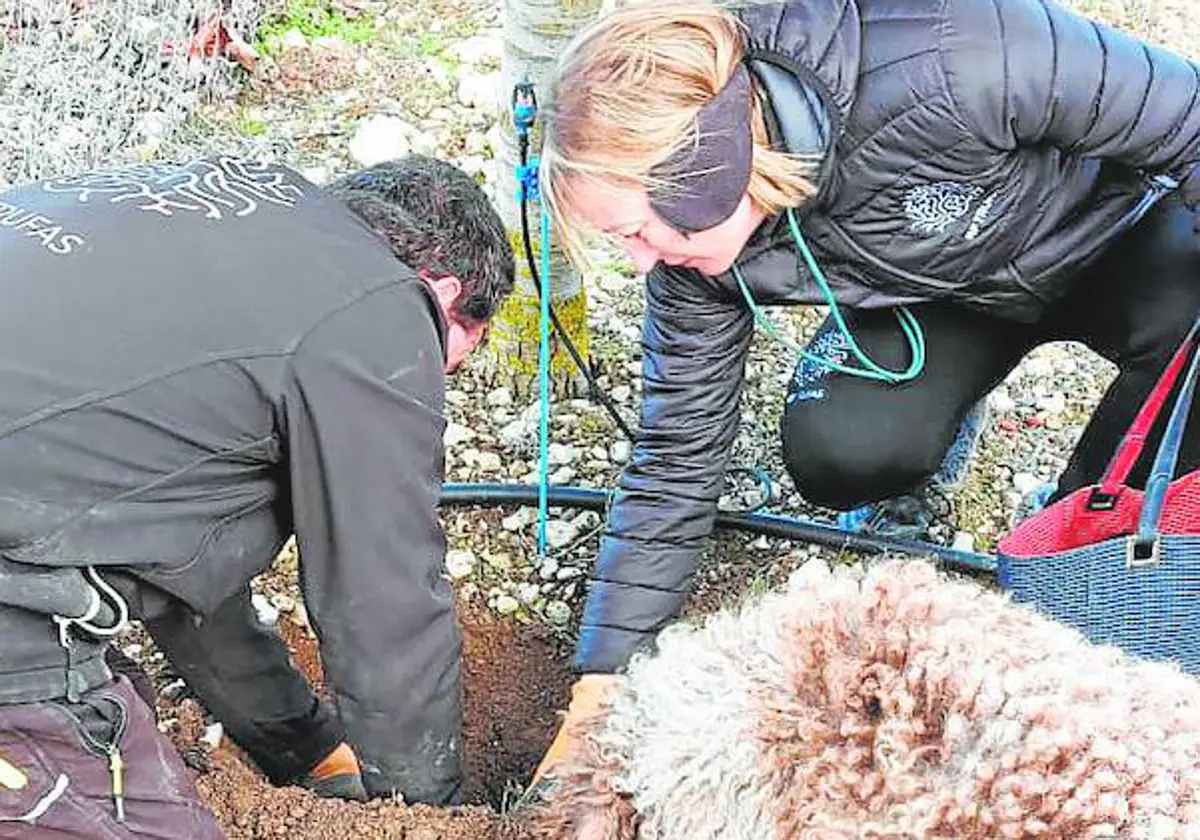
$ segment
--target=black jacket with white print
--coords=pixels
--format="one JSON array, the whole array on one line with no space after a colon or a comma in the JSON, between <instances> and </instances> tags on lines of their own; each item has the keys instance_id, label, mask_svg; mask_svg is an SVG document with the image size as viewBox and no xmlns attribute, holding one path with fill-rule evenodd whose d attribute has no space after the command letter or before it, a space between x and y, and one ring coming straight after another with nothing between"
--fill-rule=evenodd
<instances>
[{"instance_id":1,"label":"black jacket with white print","mask_svg":"<svg viewBox=\"0 0 1200 840\"><path fill-rule=\"evenodd\" d=\"M95 576L124 594L136 617L155 617L168 598L183 601L201 620L268 566L289 534L297 536L305 601L343 723L375 790L396 788L416 796L410 777L429 777L440 762L457 773L460 644L448 587L440 575L445 543L437 512L443 475L444 319L432 293L377 235L340 203L288 168L214 158L181 165L151 164L56 179L0 193L0 632L0 703L47 699L106 680L98 637L79 627L71 634L73 685L66 684L64 652L47 613L74 617L84 612ZM110 613L90 624L107 629L115 617Z\"/></svg>"},{"instance_id":2,"label":"black jacket with white print","mask_svg":"<svg viewBox=\"0 0 1200 840\"><path fill-rule=\"evenodd\" d=\"M747 26L747 61L767 102L772 132L782 148L820 158L816 196L797 210L800 224L838 302L867 308L944 299L1014 321L1036 322L1046 306L1062 296L1079 272L1200 158L1200 67L1041 0L795 0L745 4L737 12ZM575 665L581 671L619 670L630 654L678 614L704 538L711 534L728 454L736 432L741 385L754 321L731 274L714 277L658 265L647 278L642 425L631 463L621 478L591 585ZM821 297L781 215L763 223L738 260L754 299L765 304L821 303Z\"/></svg>"}]
</instances>

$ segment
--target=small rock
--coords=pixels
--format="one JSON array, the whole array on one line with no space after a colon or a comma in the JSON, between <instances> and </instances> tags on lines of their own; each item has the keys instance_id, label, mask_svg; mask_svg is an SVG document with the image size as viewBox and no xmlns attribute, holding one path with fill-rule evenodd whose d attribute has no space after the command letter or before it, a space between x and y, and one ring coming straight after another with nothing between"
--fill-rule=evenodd
<instances>
[{"instance_id":1,"label":"small rock","mask_svg":"<svg viewBox=\"0 0 1200 840\"><path fill-rule=\"evenodd\" d=\"M632 446L630 442L626 440L617 440L612 443L609 449L610 459L616 463L624 463L629 460L632 450Z\"/></svg>"},{"instance_id":2,"label":"small rock","mask_svg":"<svg viewBox=\"0 0 1200 840\"><path fill-rule=\"evenodd\" d=\"M464 148L467 154L485 157L489 149L487 139L483 133L477 132L470 132L465 139L464 144Z\"/></svg>"},{"instance_id":3,"label":"small rock","mask_svg":"<svg viewBox=\"0 0 1200 840\"><path fill-rule=\"evenodd\" d=\"M1042 482L1037 476L1026 472L1018 472L1013 477L1012 483L1015 489L1024 496L1029 494L1041 486Z\"/></svg>"},{"instance_id":4,"label":"small rock","mask_svg":"<svg viewBox=\"0 0 1200 840\"><path fill-rule=\"evenodd\" d=\"M558 561L551 557L547 557L542 563L538 572L540 578L544 580L551 580L556 578L559 567Z\"/></svg>"},{"instance_id":5,"label":"small rock","mask_svg":"<svg viewBox=\"0 0 1200 840\"><path fill-rule=\"evenodd\" d=\"M476 557L470 550L460 549L447 551L445 564L448 575L454 580L461 580L468 577L474 572L476 564Z\"/></svg>"},{"instance_id":6,"label":"small rock","mask_svg":"<svg viewBox=\"0 0 1200 840\"><path fill-rule=\"evenodd\" d=\"M583 570L577 567L569 566L559 567L555 577L559 581L569 580L580 576L584 574Z\"/></svg>"},{"instance_id":7,"label":"small rock","mask_svg":"<svg viewBox=\"0 0 1200 840\"><path fill-rule=\"evenodd\" d=\"M624 385L618 385L611 390L610 395L613 401L620 403L628 401L631 396L631 387Z\"/></svg>"},{"instance_id":8,"label":"small rock","mask_svg":"<svg viewBox=\"0 0 1200 840\"><path fill-rule=\"evenodd\" d=\"M449 447L456 446L471 440L475 437L475 432L467 427L454 423L448 423L444 433L444 446Z\"/></svg>"},{"instance_id":9,"label":"small rock","mask_svg":"<svg viewBox=\"0 0 1200 840\"><path fill-rule=\"evenodd\" d=\"M447 51L451 55L466 63L473 64L482 64L488 62L500 62L503 52L503 41L501 36L486 34L480 34L472 36L450 46Z\"/></svg>"},{"instance_id":10,"label":"small rock","mask_svg":"<svg viewBox=\"0 0 1200 840\"><path fill-rule=\"evenodd\" d=\"M1025 375L1038 378L1043 378L1052 376L1054 372L1053 367L1049 361L1040 357L1033 357L1026 360L1023 366Z\"/></svg>"},{"instance_id":11,"label":"small rock","mask_svg":"<svg viewBox=\"0 0 1200 840\"><path fill-rule=\"evenodd\" d=\"M597 445L591 448L589 452L590 457L598 461L608 461L608 451L605 447Z\"/></svg>"},{"instance_id":12,"label":"small rock","mask_svg":"<svg viewBox=\"0 0 1200 840\"><path fill-rule=\"evenodd\" d=\"M476 109L489 116L499 113L500 109L499 93L500 83L500 73L481 74L470 71L466 71L460 76L457 94L459 102L466 107Z\"/></svg>"},{"instance_id":13,"label":"small rock","mask_svg":"<svg viewBox=\"0 0 1200 840\"><path fill-rule=\"evenodd\" d=\"M1006 388L998 388L989 396L989 403L991 408L996 411L1002 413L1012 412L1016 407L1016 403L1009 394Z\"/></svg>"},{"instance_id":14,"label":"small rock","mask_svg":"<svg viewBox=\"0 0 1200 840\"><path fill-rule=\"evenodd\" d=\"M952 546L955 550L965 552L973 552L975 549L975 534L965 531L958 531L955 536Z\"/></svg>"},{"instance_id":15,"label":"small rock","mask_svg":"<svg viewBox=\"0 0 1200 840\"><path fill-rule=\"evenodd\" d=\"M1057 392L1038 399L1037 406L1040 410L1052 415L1063 413L1066 410L1067 404L1065 393Z\"/></svg>"},{"instance_id":16,"label":"small rock","mask_svg":"<svg viewBox=\"0 0 1200 840\"><path fill-rule=\"evenodd\" d=\"M464 391L458 390L447 390L445 393L445 400L446 404L454 406L464 406L468 401L469 397Z\"/></svg>"},{"instance_id":17,"label":"small rock","mask_svg":"<svg viewBox=\"0 0 1200 840\"><path fill-rule=\"evenodd\" d=\"M277 623L281 611L276 607L265 597L257 592L252 595L252 605L260 623L268 627L274 627Z\"/></svg>"},{"instance_id":18,"label":"small rock","mask_svg":"<svg viewBox=\"0 0 1200 840\"><path fill-rule=\"evenodd\" d=\"M557 626L562 626L567 624L571 618L571 610L567 603L557 600L551 600L545 605L544 612L547 620L551 623Z\"/></svg>"},{"instance_id":19,"label":"small rock","mask_svg":"<svg viewBox=\"0 0 1200 840\"><path fill-rule=\"evenodd\" d=\"M496 599L495 606L496 611L501 615L506 616L516 613L520 608L520 604L513 596L506 594L502 594Z\"/></svg>"},{"instance_id":20,"label":"small rock","mask_svg":"<svg viewBox=\"0 0 1200 840\"><path fill-rule=\"evenodd\" d=\"M554 472L550 477L550 483L557 485L569 485L576 475L576 471L569 466L563 466Z\"/></svg>"},{"instance_id":21,"label":"small rock","mask_svg":"<svg viewBox=\"0 0 1200 840\"><path fill-rule=\"evenodd\" d=\"M501 457L497 453L491 452L482 452L478 454L477 465L480 470L487 473L497 473L501 470L503 465Z\"/></svg>"},{"instance_id":22,"label":"small rock","mask_svg":"<svg viewBox=\"0 0 1200 840\"><path fill-rule=\"evenodd\" d=\"M550 443L548 449L548 457L550 464L558 466L571 464L576 459L576 452L573 446L557 443Z\"/></svg>"},{"instance_id":23,"label":"small rock","mask_svg":"<svg viewBox=\"0 0 1200 840\"><path fill-rule=\"evenodd\" d=\"M750 544L750 547L756 550L765 551L770 549L770 543L766 535L761 535Z\"/></svg>"},{"instance_id":24,"label":"small rock","mask_svg":"<svg viewBox=\"0 0 1200 840\"><path fill-rule=\"evenodd\" d=\"M219 722L207 726L199 741L211 750L216 750L220 745L224 735L223 725Z\"/></svg>"},{"instance_id":25,"label":"small rock","mask_svg":"<svg viewBox=\"0 0 1200 840\"><path fill-rule=\"evenodd\" d=\"M522 507L512 514L504 518L501 523L503 529L512 532L520 531L529 524L536 519L536 513L532 508Z\"/></svg>"},{"instance_id":26,"label":"small rock","mask_svg":"<svg viewBox=\"0 0 1200 840\"><path fill-rule=\"evenodd\" d=\"M554 549L560 549L566 546L575 538L578 533L574 523L561 520L549 520L546 525L547 544Z\"/></svg>"},{"instance_id":27,"label":"small rock","mask_svg":"<svg viewBox=\"0 0 1200 840\"><path fill-rule=\"evenodd\" d=\"M510 406L513 402L513 398L510 390L504 387L500 387L489 392L486 397L486 404L492 408Z\"/></svg>"},{"instance_id":28,"label":"small rock","mask_svg":"<svg viewBox=\"0 0 1200 840\"><path fill-rule=\"evenodd\" d=\"M181 697L186 689L186 682L181 679L177 679L164 686L159 693L165 699L169 701L174 701Z\"/></svg>"},{"instance_id":29,"label":"small rock","mask_svg":"<svg viewBox=\"0 0 1200 840\"><path fill-rule=\"evenodd\" d=\"M540 593L539 587L536 584L525 582L517 584L515 591L517 599L523 603L528 604L534 604Z\"/></svg>"},{"instance_id":30,"label":"small rock","mask_svg":"<svg viewBox=\"0 0 1200 840\"><path fill-rule=\"evenodd\" d=\"M137 15L132 18L129 23L129 30L130 34L134 40L140 43L146 43L151 41L156 38L161 30L161 26L159 22L153 18L141 15Z\"/></svg>"},{"instance_id":31,"label":"small rock","mask_svg":"<svg viewBox=\"0 0 1200 840\"><path fill-rule=\"evenodd\" d=\"M366 167L382 162L402 158L409 154L411 150L410 136L414 131L407 123L396 117L385 115L374 115L361 121L349 143L349 152L351 157L358 165Z\"/></svg>"},{"instance_id":32,"label":"small rock","mask_svg":"<svg viewBox=\"0 0 1200 840\"><path fill-rule=\"evenodd\" d=\"M291 613L296 609L297 603L295 599L288 595L283 593L277 593L270 596L270 603L281 613Z\"/></svg>"},{"instance_id":33,"label":"small rock","mask_svg":"<svg viewBox=\"0 0 1200 840\"><path fill-rule=\"evenodd\" d=\"M487 565L499 571L504 572L511 569L511 558L507 553L500 552L496 553L488 553L484 555L484 560Z\"/></svg>"}]
</instances>

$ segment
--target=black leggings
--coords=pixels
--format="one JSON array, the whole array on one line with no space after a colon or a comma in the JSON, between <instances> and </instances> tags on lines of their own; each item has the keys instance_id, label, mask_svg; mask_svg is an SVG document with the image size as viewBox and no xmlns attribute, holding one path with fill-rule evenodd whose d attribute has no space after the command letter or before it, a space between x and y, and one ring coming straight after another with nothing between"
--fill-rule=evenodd
<instances>
[{"instance_id":1,"label":"black leggings","mask_svg":"<svg viewBox=\"0 0 1200 840\"><path fill-rule=\"evenodd\" d=\"M1054 304L1037 325L1019 325L941 302L911 307L926 336L927 356L924 373L912 383L890 385L833 372L822 366L801 362L789 386L781 433L785 461L801 495L811 503L835 509L846 509L916 491L936 472L964 415L1011 372L1031 349L1050 341L1080 341L1117 365L1120 371L1099 403L1058 482L1057 498L1093 482L1102 474L1117 445L1200 310L1200 235L1195 234L1193 214L1175 203L1158 207L1083 273L1067 296ZM889 368L903 368L909 361L908 345L891 310L843 310L852 336L871 358ZM1177 474L1200 467L1200 410L1194 404ZM809 347L824 358L845 356L835 328L827 321ZM1130 480L1139 487L1144 481L1168 411L1164 412Z\"/></svg>"}]
</instances>

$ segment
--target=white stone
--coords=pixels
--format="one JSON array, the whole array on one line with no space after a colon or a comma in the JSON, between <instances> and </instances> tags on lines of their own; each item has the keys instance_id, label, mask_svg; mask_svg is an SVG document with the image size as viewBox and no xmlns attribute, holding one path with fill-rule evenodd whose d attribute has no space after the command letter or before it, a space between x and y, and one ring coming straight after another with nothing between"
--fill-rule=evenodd
<instances>
[{"instance_id":1,"label":"white stone","mask_svg":"<svg viewBox=\"0 0 1200 840\"><path fill-rule=\"evenodd\" d=\"M569 580L580 576L584 574L583 570L577 567L569 566L565 566L560 568L559 568L556 574L556 579L560 581Z\"/></svg>"},{"instance_id":2,"label":"white stone","mask_svg":"<svg viewBox=\"0 0 1200 840\"><path fill-rule=\"evenodd\" d=\"M523 603L532 605L541 593L537 584L526 582L517 583L516 590L516 597Z\"/></svg>"},{"instance_id":3,"label":"white stone","mask_svg":"<svg viewBox=\"0 0 1200 840\"><path fill-rule=\"evenodd\" d=\"M569 522L561 520L549 520L546 524L546 534L547 542L551 548L560 549L568 545L576 536L578 531L573 522Z\"/></svg>"},{"instance_id":4,"label":"white stone","mask_svg":"<svg viewBox=\"0 0 1200 840\"><path fill-rule=\"evenodd\" d=\"M410 137L414 130L405 121L393 116L385 115L374 115L361 121L358 125L349 143L349 153L354 162L360 166L369 166L386 161L402 158L409 154L411 150Z\"/></svg>"},{"instance_id":5,"label":"white stone","mask_svg":"<svg viewBox=\"0 0 1200 840\"><path fill-rule=\"evenodd\" d=\"M1043 482L1036 476L1030 473L1024 472L1018 472L1013 477L1013 485L1016 490L1024 496L1028 495L1041 486Z\"/></svg>"},{"instance_id":6,"label":"white stone","mask_svg":"<svg viewBox=\"0 0 1200 840\"><path fill-rule=\"evenodd\" d=\"M486 473L496 473L500 471L502 467L502 459L497 453L491 452L482 452L478 454L477 465L480 470Z\"/></svg>"},{"instance_id":7,"label":"white stone","mask_svg":"<svg viewBox=\"0 0 1200 840\"><path fill-rule=\"evenodd\" d=\"M1023 366L1023 371L1025 375L1040 378L1052 376L1054 372L1052 364L1047 360L1043 358L1034 356L1026 360Z\"/></svg>"},{"instance_id":8,"label":"white stone","mask_svg":"<svg viewBox=\"0 0 1200 840\"><path fill-rule=\"evenodd\" d=\"M552 600L547 603L544 609L544 613L548 621L553 624L559 626L567 625L571 618L571 609L564 601Z\"/></svg>"},{"instance_id":9,"label":"white stone","mask_svg":"<svg viewBox=\"0 0 1200 840\"><path fill-rule=\"evenodd\" d=\"M211 750L216 750L220 745L224 734L223 725L218 722L208 726L199 740Z\"/></svg>"},{"instance_id":10,"label":"white stone","mask_svg":"<svg viewBox=\"0 0 1200 840\"><path fill-rule=\"evenodd\" d=\"M576 472L571 466L563 466L552 473L549 479L551 484L558 485L569 485L576 476Z\"/></svg>"},{"instance_id":11,"label":"white stone","mask_svg":"<svg viewBox=\"0 0 1200 840\"><path fill-rule=\"evenodd\" d=\"M1037 401L1037 407L1048 414L1061 414L1066 410L1067 404L1065 394L1060 392L1056 392L1041 398Z\"/></svg>"},{"instance_id":12,"label":"white stone","mask_svg":"<svg viewBox=\"0 0 1200 840\"><path fill-rule=\"evenodd\" d=\"M511 391L505 387L499 387L489 392L486 397L486 404L490 407L503 407L511 405L513 401Z\"/></svg>"},{"instance_id":13,"label":"white stone","mask_svg":"<svg viewBox=\"0 0 1200 840\"><path fill-rule=\"evenodd\" d=\"M558 561L552 557L547 557L542 563L538 570L539 577L545 580L550 580L555 579L559 568Z\"/></svg>"},{"instance_id":14,"label":"white stone","mask_svg":"<svg viewBox=\"0 0 1200 840\"><path fill-rule=\"evenodd\" d=\"M515 532L520 530L536 519L536 513L532 508L522 507L512 514L504 518L501 523L504 530Z\"/></svg>"},{"instance_id":15,"label":"white stone","mask_svg":"<svg viewBox=\"0 0 1200 840\"><path fill-rule=\"evenodd\" d=\"M624 463L629 460L632 450L632 446L628 440L618 440L611 443L609 451L611 460L616 463Z\"/></svg>"},{"instance_id":16,"label":"white stone","mask_svg":"<svg viewBox=\"0 0 1200 840\"><path fill-rule=\"evenodd\" d=\"M319 186L326 184L331 180L332 175L330 169L326 166L320 164L315 166L305 167L300 170L303 177L307 180Z\"/></svg>"},{"instance_id":17,"label":"white stone","mask_svg":"<svg viewBox=\"0 0 1200 840\"><path fill-rule=\"evenodd\" d=\"M958 531L955 536L952 547L956 550L966 552L973 552L975 549L975 534L965 531Z\"/></svg>"},{"instance_id":18,"label":"white stone","mask_svg":"<svg viewBox=\"0 0 1200 840\"><path fill-rule=\"evenodd\" d=\"M489 62L500 62L503 52L503 43L502 36L493 34L478 34L450 46L447 51L451 55L466 63L473 64L481 64Z\"/></svg>"},{"instance_id":19,"label":"white stone","mask_svg":"<svg viewBox=\"0 0 1200 840\"><path fill-rule=\"evenodd\" d=\"M618 385L611 390L610 395L613 401L620 403L628 401L631 396L631 387L624 385Z\"/></svg>"},{"instance_id":20,"label":"white stone","mask_svg":"<svg viewBox=\"0 0 1200 840\"><path fill-rule=\"evenodd\" d=\"M464 143L464 148L467 153L471 155L486 156L488 149L488 143L485 135L479 132L473 131L466 136Z\"/></svg>"},{"instance_id":21,"label":"white stone","mask_svg":"<svg viewBox=\"0 0 1200 840\"><path fill-rule=\"evenodd\" d=\"M1016 403L1005 388L998 388L989 396L989 403L992 409L998 412L1003 413L1010 412L1016 408Z\"/></svg>"},{"instance_id":22,"label":"white stone","mask_svg":"<svg viewBox=\"0 0 1200 840\"><path fill-rule=\"evenodd\" d=\"M496 598L495 609L501 615L510 615L516 613L520 608L520 603L510 595L504 594Z\"/></svg>"},{"instance_id":23,"label":"white stone","mask_svg":"<svg viewBox=\"0 0 1200 840\"><path fill-rule=\"evenodd\" d=\"M448 423L444 433L444 445L448 447L455 446L471 440L475 437L474 431L464 426L454 423Z\"/></svg>"},{"instance_id":24,"label":"white stone","mask_svg":"<svg viewBox=\"0 0 1200 840\"><path fill-rule=\"evenodd\" d=\"M448 575L455 580L461 580L468 577L474 572L476 564L475 555L470 550L460 549L447 551L445 564Z\"/></svg>"},{"instance_id":25,"label":"white stone","mask_svg":"<svg viewBox=\"0 0 1200 840\"><path fill-rule=\"evenodd\" d=\"M252 605L260 623L268 627L274 627L279 619L280 610L274 605L264 596L255 592L252 596Z\"/></svg>"},{"instance_id":26,"label":"white stone","mask_svg":"<svg viewBox=\"0 0 1200 840\"><path fill-rule=\"evenodd\" d=\"M576 458L576 451L573 446L551 442L548 447L548 457L550 464L557 466L567 465L572 463Z\"/></svg>"},{"instance_id":27,"label":"white stone","mask_svg":"<svg viewBox=\"0 0 1200 840\"><path fill-rule=\"evenodd\" d=\"M447 390L445 393L445 401L448 405L461 406L468 402L469 397L464 391L458 390Z\"/></svg>"},{"instance_id":28,"label":"white stone","mask_svg":"<svg viewBox=\"0 0 1200 840\"><path fill-rule=\"evenodd\" d=\"M461 74L457 93L459 102L465 107L477 109L484 114L489 116L498 114L500 110L500 99L499 92L501 76L498 72L482 74L467 70Z\"/></svg>"}]
</instances>

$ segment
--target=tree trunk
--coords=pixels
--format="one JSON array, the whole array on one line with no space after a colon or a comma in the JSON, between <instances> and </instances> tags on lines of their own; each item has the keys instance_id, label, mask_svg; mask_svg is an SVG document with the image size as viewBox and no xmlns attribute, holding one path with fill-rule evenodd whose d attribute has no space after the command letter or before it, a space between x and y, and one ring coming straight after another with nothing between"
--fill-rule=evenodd
<instances>
[{"instance_id":1,"label":"tree trunk","mask_svg":"<svg viewBox=\"0 0 1200 840\"><path fill-rule=\"evenodd\" d=\"M489 337L490 361L496 378L523 396L529 393L536 379L539 350L539 299L528 268L522 236L516 170L519 160L519 149L509 106L501 119L503 146L497 153L497 204L517 257L517 287L493 322ZM547 86L555 60L571 36L600 10L602 0L505 0L501 101L510 104L514 85L528 78L536 87L539 104L548 97ZM571 269L556 241L551 247L550 298L559 320L585 361L588 353L588 333L586 297L581 275ZM551 370L556 394L575 392L581 375L562 343L552 334ZM535 263L540 268L540 203L531 202L527 211ZM530 140L530 157L535 156L541 144L540 116Z\"/></svg>"}]
</instances>

